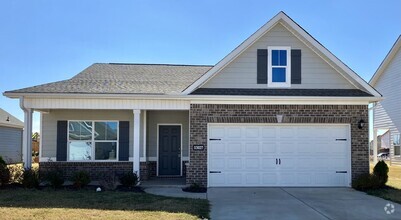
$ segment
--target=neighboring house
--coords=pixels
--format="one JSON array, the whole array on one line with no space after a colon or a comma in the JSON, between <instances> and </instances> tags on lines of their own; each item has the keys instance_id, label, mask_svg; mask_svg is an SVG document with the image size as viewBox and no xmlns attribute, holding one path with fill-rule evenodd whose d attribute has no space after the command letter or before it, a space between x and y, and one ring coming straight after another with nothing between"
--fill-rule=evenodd
<instances>
[{"instance_id":1,"label":"neighboring house","mask_svg":"<svg viewBox=\"0 0 401 220\"><path fill-rule=\"evenodd\" d=\"M4 110L0 108L0 155L6 162L10 163L14 163L21 162L22 157L22 136L24 125L24 123L15 117Z\"/></svg>"},{"instance_id":2,"label":"neighboring house","mask_svg":"<svg viewBox=\"0 0 401 220\"><path fill-rule=\"evenodd\" d=\"M401 165L400 139L401 123L401 98L400 100L401 88L401 36L399 36L397 40L371 79L369 83L384 96L384 99L375 105L373 112L375 134L380 129L389 129L391 138L390 145L390 160L392 165ZM375 138L378 135L374 135Z\"/></svg>"},{"instance_id":3,"label":"neighboring house","mask_svg":"<svg viewBox=\"0 0 401 220\"><path fill-rule=\"evenodd\" d=\"M361 174L369 173L368 104L382 99L381 95L284 13L280 12L214 66L147 64L94 64L68 80L5 92L4 96L20 99L29 126L33 109L41 113L41 132L40 169L45 170L56 163L70 176L72 170L87 169L95 179L97 173L105 171L135 171L143 181L153 176L172 177L185 176L188 184L195 183L211 187L220 186L350 186L352 179Z\"/></svg>"}]
</instances>

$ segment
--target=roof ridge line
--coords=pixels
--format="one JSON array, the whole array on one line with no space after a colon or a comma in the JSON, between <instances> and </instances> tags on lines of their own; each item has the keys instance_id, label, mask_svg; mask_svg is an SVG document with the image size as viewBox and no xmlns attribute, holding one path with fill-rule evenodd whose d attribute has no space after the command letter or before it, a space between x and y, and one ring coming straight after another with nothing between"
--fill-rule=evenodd
<instances>
[{"instance_id":1,"label":"roof ridge line","mask_svg":"<svg viewBox=\"0 0 401 220\"><path fill-rule=\"evenodd\" d=\"M215 65L210 65L194 64L170 64L164 63L166 64L160 63L115 63L111 62L113 63L98 63L96 64L101 64L118 65L141 65L158 66L197 66L212 67Z\"/></svg>"}]
</instances>

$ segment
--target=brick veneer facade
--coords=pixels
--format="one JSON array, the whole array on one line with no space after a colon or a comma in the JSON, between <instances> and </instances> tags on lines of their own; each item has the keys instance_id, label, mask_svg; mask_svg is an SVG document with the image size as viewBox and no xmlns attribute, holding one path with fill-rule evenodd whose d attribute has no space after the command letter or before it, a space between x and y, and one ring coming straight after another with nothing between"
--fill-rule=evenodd
<instances>
[{"instance_id":1,"label":"brick veneer facade","mask_svg":"<svg viewBox=\"0 0 401 220\"><path fill-rule=\"evenodd\" d=\"M63 162L39 162L39 169L40 175L44 175L48 171L54 169L58 169L63 171L64 176L67 180L70 179L74 172L84 170L82 171L87 171L90 175L91 180L95 181L100 180L106 176L110 176L108 175L114 174L118 176L124 173L129 172L133 170L133 162Z\"/></svg>"},{"instance_id":2,"label":"brick veneer facade","mask_svg":"<svg viewBox=\"0 0 401 220\"><path fill-rule=\"evenodd\" d=\"M352 179L361 174L369 172L369 154L368 150L369 146L368 117L368 105L238 105L216 104L191 104L190 111L190 146L197 145L205 145L205 151L192 151L190 148L190 163L187 169L187 184L196 183L207 185L207 123L277 123L276 115L284 115L282 123L307 124L319 123L336 124L351 124L351 159ZM362 118L366 124L362 129L358 129L358 123Z\"/></svg>"}]
</instances>

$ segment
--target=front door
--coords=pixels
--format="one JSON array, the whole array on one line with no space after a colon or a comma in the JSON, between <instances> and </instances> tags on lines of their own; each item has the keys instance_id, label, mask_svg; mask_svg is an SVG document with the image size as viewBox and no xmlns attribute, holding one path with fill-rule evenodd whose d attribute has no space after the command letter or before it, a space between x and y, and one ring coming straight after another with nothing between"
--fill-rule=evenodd
<instances>
[{"instance_id":1,"label":"front door","mask_svg":"<svg viewBox=\"0 0 401 220\"><path fill-rule=\"evenodd\" d=\"M159 128L159 169L159 175L180 175L181 167L181 126L177 125L160 125Z\"/></svg>"}]
</instances>

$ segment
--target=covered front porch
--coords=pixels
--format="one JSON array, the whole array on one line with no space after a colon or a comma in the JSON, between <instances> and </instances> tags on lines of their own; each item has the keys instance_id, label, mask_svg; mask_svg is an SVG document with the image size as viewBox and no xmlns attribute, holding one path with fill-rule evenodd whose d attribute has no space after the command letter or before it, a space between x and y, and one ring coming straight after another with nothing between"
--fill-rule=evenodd
<instances>
[{"instance_id":1,"label":"covered front porch","mask_svg":"<svg viewBox=\"0 0 401 220\"><path fill-rule=\"evenodd\" d=\"M125 109L128 107L109 103L94 108L93 103L79 106L74 106L66 100L57 108L49 108L49 103L38 102L34 100L22 101L21 107L25 113L24 154L23 158L25 168L31 168L31 159L30 154L32 147L29 140L32 129L32 111L40 111L40 132L41 136L39 160L40 164L40 169L48 167L55 163L65 170L66 177L70 176L77 170L87 170L93 178L98 177L97 173L109 171L119 173L129 170L137 174L141 181L169 178L173 180L185 180L186 174L186 167L189 161L189 103L176 102L172 108L172 101L156 102L152 105L148 101L142 100L147 105L142 108ZM130 100L135 103L140 100ZM76 133L79 127L80 132ZM171 106L166 108L166 104Z\"/></svg>"}]
</instances>

